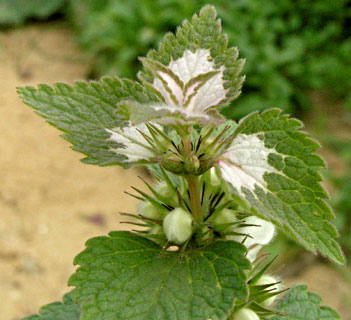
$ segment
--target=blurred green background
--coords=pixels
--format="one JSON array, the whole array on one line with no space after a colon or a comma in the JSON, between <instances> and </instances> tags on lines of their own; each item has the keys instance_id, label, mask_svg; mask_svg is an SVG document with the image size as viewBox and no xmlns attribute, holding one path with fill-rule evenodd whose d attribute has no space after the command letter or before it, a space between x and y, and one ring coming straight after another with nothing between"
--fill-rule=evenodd
<instances>
[{"instance_id":1,"label":"blurred green background","mask_svg":"<svg viewBox=\"0 0 351 320\"><path fill-rule=\"evenodd\" d=\"M87 79L96 79L104 75L116 75L124 77L135 77L140 65L137 58L146 54L149 49L157 45L166 32L175 30L184 18L189 18L205 4L209 3L215 5L230 44L239 48L241 57L247 60L243 71L246 78L241 96L222 112L228 117L238 119L255 110L277 107L300 118L306 123L308 131L323 144L322 154L330 165L330 169L325 173L327 186L332 194L331 204L337 213L335 223L340 232L340 240L347 258L351 263L351 0L345 0L231 0L151 0L138 1L134 0L0 0L0 32L52 21L62 21L74 34L75 39L84 53L90 57L86 75ZM286 259L291 261L301 256L302 250L280 235L270 249L272 253L285 251Z\"/></svg>"}]
</instances>

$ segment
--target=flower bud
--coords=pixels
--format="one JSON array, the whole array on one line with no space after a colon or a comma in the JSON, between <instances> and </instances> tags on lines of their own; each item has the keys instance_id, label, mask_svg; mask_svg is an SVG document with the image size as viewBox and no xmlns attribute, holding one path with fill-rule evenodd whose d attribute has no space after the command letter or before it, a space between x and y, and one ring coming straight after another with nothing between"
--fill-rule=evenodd
<instances>
[{"instance_id":1,"label":"flower bud","mask_svg":"<svg viewBox=\"0 0 351 320\"><path fill-rule=\"evenodd\" d=\"M210 181L211 185L215 187L215 186L219 186L221 182L216 172L215 166L214 168L213 166L210 170Z\"/></svg>"},{"instance_id":2,"label":"flower bud","mask_svg":"<svg viewBox=\"0 0 351 320\"><path fill-rule=\"evenodd\" d=\"M277 282L278 281L271 276L267 275L263 275L256 283L258 285L267 285L272 284ZM268 307L271 305L272 305L276 298L276 295L265 300L261 303L264 307ZM269 287L270 292L272 292L280 290L280 285L278 284L276 284Z\"/></svg>"},{"instance_id":3,"label":"flower bud","mask_svg":"<svg viewBox=\"0 0 351 320\"><path fill-rule=\"evenodd\" d=\"M223 209L211 219L212 224L214 229L217 230L221 229L221 231L225 231L231 228L231 226L224 227L223 225L224 225L236 222L237 220L236 216L233 210L225 209Z\"/></svg>"},{"instance_id":4,"label":"flower bud","mask_svg":"<svg viewBox=\"0 0 351 320\"><path fill-rule=\"evenodd\" d=\"M168 213L163 222L164 231L169 242L178 244L182 244L190 238L192 234L192 225L193 219L191 215L182 208L177 208L172 211Z\"/></svg>"},{"instance_id":5,"label":"flower bud","mask_svg":"<svg viewBox=\"0 0 351 320\"><path fill-rule=\"evenodd\" d=\"M204 227L200 228L195 235L195 239L198 245L204 245L213 239L214 235L213 234L208 226L202 226Z\"/></svg>"},{"instance_id":6,"label":"flower bud","mask_svg":"<svg viewBox=\"0 0 351 320\"><path fill-rule=\"evenodd\" d=\"M159 163L167 170L173 173L178 175L183 174L186 172L184 166L185 165L180 162L180 158L178 156L171 154L159 158Z\"/></svg>"},{"instance_id":7,"label":"flower bud","mask_svg":"<svg viewBox=\"0 0 351 320\"><path fill-rule=\"evenodd\" d=\"M252 310L247 308L243 308L236 312L233 317L232 320L260 320L260 319L256 313Z\"/></svg>"},{"instance_id":8,"label":"flower bud","mask_svg":"<svg viewBox=\"0 0 351 320\"><path fill-rule=\"evenodd\" d=\"M186 158L185 164L185 168L187 173L192 174L197 174L200 167L200 162L196 155L194 154L192 154L187 160Z\"/></svg>"},{"instance_id":9,"label":"flower bud","mask_svg":"<svg viewBox=\"0 0 351 320\"><path fill-rule=\"evenodd\" d=\"M156 187L156 191L162 196L168 198L172 197L175 193L173 189L164 181L161 181Z\"/></svg>"},{"instance_id":10,"label":"flower bud","mask_svg":"<svg viewBox=\"0 0 351 320\"><path fill-rule=\"evenodd\" d=\"M154 225L149 231L150 234L157 235L161 235L163 234L163 230L161 226L159 225Z\"/></svg>"},{"instance_id":11,"label":"flower bud","mask_svg":"<svg viewBox=\"0 0 351 320\"><path fill-rule=\"evenodd\" d=\"M164 181L161 181L156 187L156 192L158 192L161 196L167 200L167 204L173 207L176 207L178 203L178 199L176 191Z\"/></svg>"},{"instance_id":12,"label":"flower bud","mask_svg":"<svg viewBox=\"0 0 351 320\"><path fill-rule=\"evenodd\" d=\"M150 219L160 219L161 217L161 212L149 201L143 201L139 206L138 212L143 216Z\"/></svg>"}]
</instances>

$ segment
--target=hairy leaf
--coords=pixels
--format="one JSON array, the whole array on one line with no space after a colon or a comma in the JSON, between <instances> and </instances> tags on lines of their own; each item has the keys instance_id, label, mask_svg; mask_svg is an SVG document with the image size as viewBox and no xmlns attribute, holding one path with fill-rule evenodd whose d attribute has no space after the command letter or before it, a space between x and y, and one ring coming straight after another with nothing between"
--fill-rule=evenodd
<instances>
[{"instance_id":1,"label":"hairy leaf","mask_svg":"<svg viewBox=\"0 0 351 320\"><path fill-rule=\"evenodd\" d=\"M137 75L150 89L154 91L165 105L157 108L168 106L170 114L177 113L185 113L186 117L190 119L195 118L209 121L213 118L206 118L206 114L215 107L227 105L239 95L244 78L239 76L245 61L238 58L238 49L233 47L227 49L227 37L222 33L220 20L216 18L216 12L213 6L205 6L198 15L194 15L191 21L185 20L177 30L176 34L168 33L157 50L150 51L146 58L142 59L144 70Z\"/></svg>"},{"instance_id":2,"label":"hairy leaf","mask_svg":"<svg viewBox=\"0 0 351 320\"><path fill-rule=\"evenodd\" d=\"M334 310L329 307L324 306L320 306L322 299L317 295L313 293L307 291L307 286L303 285L295 286L288 291L284 296L282 300L280 300L276 306L277 311L279 311L285 315L283 316L274 316L272 320L335 320L340 320L340 316Z\"/></svg>"},{"instance_id":3,"label":"hairy leaf","mask_svg":"<svg viewBox=\"0 0 351 320\"><path fill-rule=\"evenodd\" d=\"M39 85L38 90L32 87L18 88L19 95L27 105L31 106L34 110L48 122L64 132L63 137L73 144L72 148L86 155L82 162L91 164L104 165L123 164L127 157L118 153L116 149L124 146L108 139L112 136L105 129L113 129L125 125L117 111L121 111L117 105L126 99L137 101L141 103L148 103L156 98L151 94L146 92L142 86L136 82L114 78L104 78L100 81L86 83L77 81L73 87L66 84L58 83L52 88L46 85Z\"/></svg>"},{"instance_id":4,"label":"hairy leaf","mask_svg":"<svg viewBox=\"0 0 351 320\"><path fill-rule=\"evenodd\" d=\"M247 294L246 278L244 272L250 265L244 256L246 250L241 244L231 241L219 240L199 250L187 251L181 257L179 252L161 252L162 248L151 241L128 232L111 232L108 237L99 237L88 240L86 249L76 257L75 264L81 265L77 271L70 279L69 284L76 287L73 293L73 297L76 302L82 305L83 311L81 320L126 319L175 320L226 319L232 310L237 298L245 298Z\"/></svg>"},{"instance_id":5,"label":"hairy leaf","mask_svg":"<svg viewBox=\"0 0 351 320\"><path fill-rule=\"evenodd\" d=\"M338 234L329 221L334 218L332 210L324 201L329 196L320 183L322 179L318 171L326 166L323 159L314 152L320 148L318 143L307 136L307 134L301 131L302 124L298 120L290 118L286 115L281 115L281 111L277 109L272 109L262 113L254 113L243 119L236 129L233 143L223 156L224 160L219 163L223 176L248 203L258 215L277 224L296 240L308 249L314 252L318 249L322 254L341 264L344 263L344 256L339 246L335 240Z\"/></svg>"},{"instance_id":6,"label":"hairy leaf","mask_svg":"<svg viewBox=\"0 0 351 320\"><path fill-rule=\"evenodd\" d=\"M80 318L81 311L78 305L73 302L71 293L67 293L63 298L63 302L55 302L47 305L41 308L38 315L34 315L21 319L24 320L79 320Z\"/></svg>"}]
</instances>

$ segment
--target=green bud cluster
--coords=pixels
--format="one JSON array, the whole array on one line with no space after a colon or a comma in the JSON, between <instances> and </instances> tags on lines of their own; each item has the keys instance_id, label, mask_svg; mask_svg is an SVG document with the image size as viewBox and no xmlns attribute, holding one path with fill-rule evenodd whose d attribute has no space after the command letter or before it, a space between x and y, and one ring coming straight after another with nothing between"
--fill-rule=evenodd
<instances>
[{"instance_id":1,"label":"green bud cluster","mask_svg":"<svg viewBox=\"0 0 351 320\"><path fill-rule=\"evenodd\" d=\"M186 146L184 146L180 139L174 133L172 141L166 141L168 144L168 150L160 157L159 162L165 169L175 174L182 174L201 175L211 169L220 156L221 154L232 141L233 137L232 133L235 123L230 122L224 126L220 126L216 130L214 126L204 127L199 133L194 129L190 145L190 152L185 151Z\"/></svg>"},{"instance_id":2,"label":"green bud cluster","mask_svg":"<svg viewBox=\"0 0 351 320\"><path fill-rule=\"evenodd\" d=\"M185 178L170 173L163 169L155 175L158 181L154 187L151 186L144 180L153 195L148 195L140 190L135 189L142 197L142 201L138 207L138 215L136 218L143 222L136 225L146 228L142 230L137 230L140 234L153 240L162 246L173 245L180 246L187 245L192 238L191 245L200 246L206 245L216 238L222 238L231 235L243 235L239 232L241 227L245 226L244 216L238 213L242 208L236 203L234 198L229 192L225 192L224 185L215 168L212 168L198 178L200 189L201 187L201 207L202 221L195 221L191 210L191 206L187 182ZM136 197L140 200L140 195Z\"/></svg>"}]
</instances>

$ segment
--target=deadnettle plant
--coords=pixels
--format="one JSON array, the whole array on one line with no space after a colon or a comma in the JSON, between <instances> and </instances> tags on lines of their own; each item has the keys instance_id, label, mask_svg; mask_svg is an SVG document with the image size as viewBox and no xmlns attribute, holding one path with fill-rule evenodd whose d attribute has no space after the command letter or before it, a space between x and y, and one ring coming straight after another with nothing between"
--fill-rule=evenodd
<instances>
[{"instance_id":1,"label":"deadnettle plant","mask_svg":"<svg viewBox=\"0 0 351 320\"><path fill-rule=\"evenodd\" d=\"M155 186L145 182L150 192L146 193L135 188L131 195L141 201L135 213L122 213L127 222L137 226L134 232L120 231L88 240L85 250L78 255L74 262L79 267L69 280L69 285L75 288L63 298L63 303L53 303L42 308L39 314L25 319L49 320L113 320L117 319L150 320L207 320L306 319L306 313L309 320L326 319L340 319L336 312L329 308L320 306L320 298L306 291L306 286L293 287L281 298L276 297L287 290L270 269L273 259L261 254L260 250L272 240L276 232L283 232L312 252L318 252L339 264L344 264L344 257L336 241L337 232L330 222L334 214L324 200L329 196L320 184L322 178L318 171L326 166L324 162L316 153L320 145L303 132L301 122L281 113L279 109L252 113L237 123L225 119L218 111L239 95L244 79L240 74L244 64L236 48L227 48L227 37L221 33L221 26L213 7L206 6L189 21L185 21L175 34L167 34L158 48L139 60L144 64L137 81L106 77L96 82L77 82L73 87L60 83L52 87L46 86L18 88L19 96L42 117L64 132L63 137L71 143L73 149L86 155L82 162L101 166L120 165L126 168L143 164L154 175Z\"/></svg>"}]
</instances>

